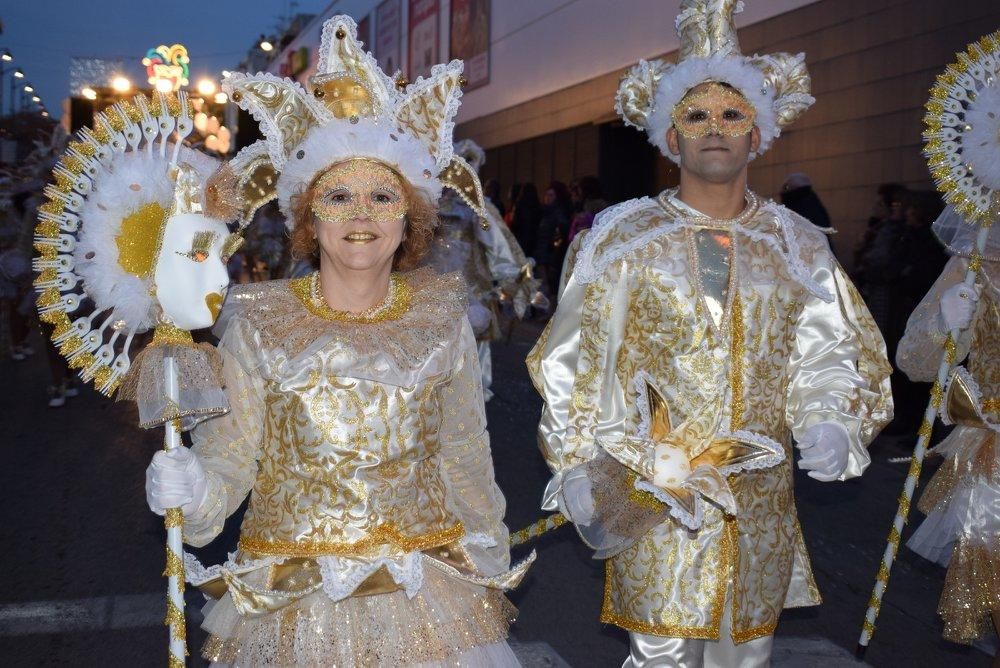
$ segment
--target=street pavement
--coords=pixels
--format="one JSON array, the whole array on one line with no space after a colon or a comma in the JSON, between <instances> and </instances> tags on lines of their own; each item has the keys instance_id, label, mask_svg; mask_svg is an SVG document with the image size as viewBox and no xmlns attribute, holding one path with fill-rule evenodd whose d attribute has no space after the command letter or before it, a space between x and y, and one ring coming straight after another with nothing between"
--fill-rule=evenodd
<instances>
[{"instance_id":1,"label":"street pavement","mask_svg":"<svg viewBox=\"0 0 1000 668\"><path fill-rule=\"evenodd\" d=\"M161 624L164 602L162 521L148 511L144 498L144 468L161 441L161 432L138 430L133 406L104 399L86 387L62 409L46 409L47 372L41 353L26 361L0 360L3 464L0 473L4 503L0 505L0 666L165 666L167 632ZM824 602L820 607L786 611L776 634L775 666L850 666L863 615L907 466L887 461L912 449L912 439L881 437L872 447L873 463L863 478L845 483L821 483L796 473L796 491L803 528ZM512 644L527 666L618 666L627 653L627 633L598 622L603 580L601 567L567 525L514 552L518 558L535 548L539 559L512 599L520 610ZM507 524L515 531L540 517L539 500L549 474L534 444L540 404L525 371L524 358L542 328L539 322L518 323L509 342L494 344L494 398L487 406L497 479L507 498ZM982 651L944 642L935 610L945 571L903 549L900 553L866 663L873 666L989 666L992 658ZM233 516L220 539L196 553L206 564L223 561L238 537L238 516ZM193 650L190 665L203 665L196 652L205 636L197 627L200 594L189 588L189 636ZM924 482L934 469L925 466Z\"/></svg>"}]
</instances>

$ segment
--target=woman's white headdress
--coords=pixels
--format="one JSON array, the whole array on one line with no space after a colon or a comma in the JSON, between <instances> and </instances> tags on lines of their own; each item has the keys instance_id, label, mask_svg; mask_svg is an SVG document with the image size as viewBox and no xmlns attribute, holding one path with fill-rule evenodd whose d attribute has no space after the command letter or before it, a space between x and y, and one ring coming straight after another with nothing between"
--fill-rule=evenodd
<instances>
[{"instance_id":1,"label":"woman's white headdress","mask_svg":"<svg viewBox=\"0 0 1000 668\"><path fill-rule=\"evenodd\" d=\"M262 201L276 197L290 227L292 223L291 198L309 187L316 177L332 164L360 157L374 158L397 170L417 191L436 203L443 186L451 187L464 197L480 215L484 215L482 192L476 171L452 151L453 120L460 104L463 63L457 60L433 67L430 76L411 83L389 77L357 38L357 24L349 16L335 16L324 23L316 75L310 77L311 94L296 82L261 72L255 75L233 74L224 81L223 88L234 102L258 120L264 139L242 150L229 166L238 184L258 183Z\"/></svg>"},{"instance_id":2,"label":"woman's white headdress","mask_svg":"<svg viewBox=\"0 0 1000 668\"><path fill-rule=\"evenodd\" d=\"M706 82L721 82L736 88L757 110L756 124L762 137L756 156L765 152L781 132L816 101L809 93L811 81L802 54L794 55L786 53L746 56L741 53L735 25L735 15L743 10L743 2L736 0L683 0L675 25L681 42L677 64L661 60L641 61L627 72L620 84L616 98L616 111L627 124L646 131L650 142L675 163L680 159L667 148L666 133L672 124L671 114L674 108L693 87Z\"/></svg>"}]
</instances>

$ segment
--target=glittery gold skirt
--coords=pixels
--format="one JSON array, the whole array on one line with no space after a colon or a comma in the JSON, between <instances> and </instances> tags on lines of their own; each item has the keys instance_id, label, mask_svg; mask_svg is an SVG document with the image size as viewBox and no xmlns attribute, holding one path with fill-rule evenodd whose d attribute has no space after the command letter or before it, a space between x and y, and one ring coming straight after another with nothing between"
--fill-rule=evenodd
<instances>
[{"instance_id":1,"label":"glittery gold skirt","mask_svg":"<svg viewBox=\"0 0 1000 668\"><path fill-rule=\"evenodd\" d=\"M412 599L402 591L366 596L357 596L334 602L321 590L273 613L255 617L240 616L228 595L207 605L203 628L211 634L202 651L204 658L214 662L239 666L408 666L420 664L454 663L456 658L470 656L475 648L486 648L485 656L495 656L498 649L512 657L504 642L517 611L501 592L451 578L434 568L426 568L422 587Z\"/></svg>"},{"instance_id":2,"label":"glittery gold skirt","mask_svg":"<svg viewBox=\"0 0 1000 668\"><path fill-rule=\"evenodd\" d=\"M957 427L938 449L946 459L932 478L917 505L927 516L906 544L914 551L948 569L938 608L944 622L943 637L954 642L970 643L990 632L992 627L991 612L1000 610L1000 439L995 432L969 427Z\"/></svg>"}]
</instances>

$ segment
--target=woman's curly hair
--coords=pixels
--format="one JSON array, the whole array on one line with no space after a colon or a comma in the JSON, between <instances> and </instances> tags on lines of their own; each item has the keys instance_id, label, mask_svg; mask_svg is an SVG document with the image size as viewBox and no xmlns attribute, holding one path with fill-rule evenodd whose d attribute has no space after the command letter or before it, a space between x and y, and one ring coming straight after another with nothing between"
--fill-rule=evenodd
<instances>
[{"instance_id":1,"label":"woman's curly hair","mask_svg":"<svg viewBox=\"0 0 1000 668\"><path fill-rule=\"evenodd\" d=\"M408 271L416 268L430 247L438 221L437 205L415 188L404 178L400 176L403 191L409 203L402 242L396 251L393 262L393 271ZM336 165L331 165L328 169L318 174L308 188L291 198L293 228L291 234L291 253L295 259L308 259L319 252L318 240L314 237L315 216L311 205L317 194L315 186L324 173Z\"/></svg>"}]
</instances>

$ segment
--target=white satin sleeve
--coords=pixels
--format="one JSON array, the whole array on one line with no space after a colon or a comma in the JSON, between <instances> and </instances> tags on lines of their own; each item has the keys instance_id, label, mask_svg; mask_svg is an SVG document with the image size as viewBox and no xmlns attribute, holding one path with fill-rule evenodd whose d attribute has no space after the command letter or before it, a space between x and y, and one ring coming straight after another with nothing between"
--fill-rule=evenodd
<instances>
[{"instance_id":1,"label":"white satin sleeve","mask_svg":"<svg viewBox=\"0 0 1000 668\"><path fill-rule=\"evenodd\" d=\"M238 509L252 488L257 474L257 463L261 455L264 412L263 381L260 375L259 346L255 345L249 326L243 320L234 319L227 328L218 349L222 357L225 392L231 408L229 413L201 422L192 432L193 450L204 467L207 480L207 495L200 507L191 515L185 517L184 536L187 543L197 547L207 544L221 532L226 518Z\"/></svg>"},{"instance_id":2,"label":"white satin sleeve","mask_svg":"<svg viewBox=\"0 0 1000 668\"><path fill-rule=\"evenodd\" d=\"M908 319L904 335L900 341L896 355L897 366L914 382L931 382L935 380L942 357L946 336L940 316L940 298L945 291L963 281L968 267L967 260L958 256L950 258L941 274ZM972 336L972 327L962 332L956 346L956 362L960 362L968 355Z\"/></svg>"},{"instance_id":3,"label":"white satin sleeve","mask_svg":"<svg viewBox=\"0 0 1000 668\"><path fill-rule=\"evenodd\" d=\"M542 509L556 510L564 473L567 469L590 460L597 454L598 441L620 441L624 438L626 413L625 394L615 371L618 352L622 343L625 315L628 305L628 272L625 262L614 263L597 281L583 285L574 278L572 264L579 246L575 239L565 269L564 284L557 309L528 358L529 374L544 403L538 430L538 443L547 464L554 474L543 495Z\"/></svg>"},{"instance_id":4,"label":"white satin sleeve","mask_svg":"<svg viewBox=\"0 0 1000 668\"><path fill-rule=\"evenodd\" d=\"M439 435L443 473L452 506L465 528L467 538L476 535L488 537L491 546L477 544L468 540L466 548L476 566L485 577L492 577L508 570L510 561L508 529L503 522L506 505L504 496L496 483L486 421L481 377L476 340L469 324L464 322L459 344L462 350L461 361L449 381L439 388L443 417Z\"/></svg>"},{"instance_id":5,"label":"white satin sleeve","mask_svg":"<svg viewBox=\"0 0 1000 668\"><path fill-rule=\"evenodd\" d=\"M848 430L850 445L848 466L841 480L861 475L870 462L867 446L893 417L893 406L889 379L891 371L883 338L862 299L844 271L827 250L815 253L811 277L834 296L831 303L810 295L797 321L794 348L789 360L786 411L786 422L796 440L801 440L808 428L821 422L834 421Z\"/></svg>"}]
</instances>

